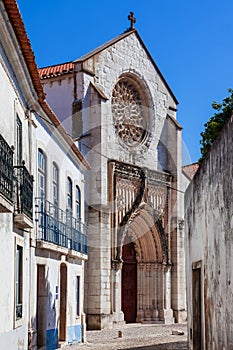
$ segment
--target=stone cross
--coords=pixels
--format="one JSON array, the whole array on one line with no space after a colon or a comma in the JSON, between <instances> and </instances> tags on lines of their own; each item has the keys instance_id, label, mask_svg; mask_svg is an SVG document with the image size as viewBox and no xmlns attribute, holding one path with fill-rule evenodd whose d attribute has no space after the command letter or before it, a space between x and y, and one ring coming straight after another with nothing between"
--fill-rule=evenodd
<instances>
[{"instance_id":1,"label":"stone cross","mask_svg":"<svg viewBox=\"0 0 233 350\"><path fill-rule=\"evenodd\" d=\"M130 24L130 29L133 29L134 27L135 22L136 24L136 18L134 16L134 12L130 12L130 14L128 16L128 21L129 19L131 23Z\"/></svg>"}]
</instances>

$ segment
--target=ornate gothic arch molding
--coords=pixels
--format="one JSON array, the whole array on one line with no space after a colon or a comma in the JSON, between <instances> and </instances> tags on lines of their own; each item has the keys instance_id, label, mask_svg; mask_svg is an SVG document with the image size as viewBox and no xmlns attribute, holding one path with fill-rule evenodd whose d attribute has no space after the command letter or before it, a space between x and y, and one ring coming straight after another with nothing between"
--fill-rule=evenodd
<instances>
[{"instance_id":1,"label":"ornate gothic arch molding","mask_svg":"<svg viewBox=\"0 0 233 350\"><path fill-rule=\"evenodd\" d=\"M162 253L162 258L163 262L167 262L168 260L168 244L167 239L164 228L163 227L162 221L160 218L160 213L156 210L155 210L146 203L144 202L143 201L139 207L139 210L141 210L141 215L147 224L151 229L154 239L158 234L159 238L160 243L161 241Z\"/></svg>"},{"instance_id":2,"label":"ornate gothic arch molding","mask_svg":"<svg viewBox=\"0 0 233 350\"><path fill-rule=\"evenodd\" d=\"M167 256L168 248L167 241L162 224L157 214L149 205L142 201L137 210L133 213L129 219L127 224L124 228L120 227L118 234L119 234L118 239L119 244L117 248L117 255L116 259L122 264L122 248L126 235L130 236L133 243L134 243L138 262L155 262L160 263L167 262Z\"/></svg>"},{"instance_id":3,"label":"ornate gothic arch molding","mask_svg":"<svg viewBox=\"0 0 233 350\"><path fill-rule=\"evenodd\" d=\"M142 261L143 257L142 255L143 251L143 249L142 242L138 240L137 240L135 232L132 230L131 229L128 233L128 235L130 238L132 243L133 243L136 254L136 258L137 262L138 262Z\"/></svg>"},{"instance_id":4,"label":"ornate gothic arch molding","mask_svg":"<svg viewBox=\"0 0 233 350\"><path fill-rule=\"evenodd\" d=\"M135 219L130 226L128 232L127 230L127 235L131 237L131 239L135 245L135 249L137 253L137 261L139 262L143 262L156 261L161 260L159 256L160 254L158 253L162 250L158 248L159 244L154 244L154 237L153 239L150 229L148 232L148 227L147 227L145 222L140 216Z\"/></svg>"},{"instance_id":5,"label":"ornate gothic arch molding","mask_svg":"<svg viewBox=\"0 0 233 350\"><path fill-rule=\"evenodd\" d=\"M112 191L109 198L113 204L112 221L112 237L113 247L112 252L113 262L113 267L117 269L121 267L122 259L122 248L126 234L130 231L132 237L134 242L139 241L137 248L138 261L151 261L165 263L168 261L168 234L166 230L166 226L168 222L169 205L167 188L169 181L168 175L143 169L137 166L111 160L109 163L109 176L112 186ZM145 247L150 242L148 248ZM146 234L148 238L145 240ZM153 247L154 251L150 251Z\"/></svg>"}]
</instances>

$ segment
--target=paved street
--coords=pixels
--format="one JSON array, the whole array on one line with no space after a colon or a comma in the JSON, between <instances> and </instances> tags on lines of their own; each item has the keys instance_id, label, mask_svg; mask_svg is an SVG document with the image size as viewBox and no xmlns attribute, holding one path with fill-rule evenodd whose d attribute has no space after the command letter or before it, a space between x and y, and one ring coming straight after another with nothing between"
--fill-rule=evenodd
<instances>
[{"instance_id":1,"label":"paved street","mask_svg":"<svg viewBox=\"0 0 233 350\"><path fill-rule=\"evenodd\" d=\"M87 342L84 344L80 344L64 347L65 350L104 350L116 350L120 349L124 350L128 349L135 350L187 350L187 335L186 324L162 325L149 325L130 324L119 327L117 326L111 330L93 331L87 331ZM172 331L176 331L178 330L184 331L184 335L172 335ZM122 333L122 338L117 337L120 330Z\"/></svg>"}]
</instances>

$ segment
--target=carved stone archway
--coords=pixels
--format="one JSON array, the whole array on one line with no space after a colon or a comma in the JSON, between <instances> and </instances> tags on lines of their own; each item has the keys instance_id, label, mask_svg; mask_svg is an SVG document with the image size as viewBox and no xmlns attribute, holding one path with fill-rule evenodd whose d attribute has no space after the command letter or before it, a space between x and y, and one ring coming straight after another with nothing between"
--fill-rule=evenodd
<instances>
[{"instance_id":1,"label":"carved stone archway","mask_svg":"<svg viewBox=\"0 0 233 350\"><path fill-rule=\"evenodd\" d=\"M137 271L137 322L173 322L173 313L171 309L171 276L170 253L169 210L169 194L170 179L169 175L151 171L134 166L117 162L111 162L110 166L112 189L114 195L112 201L114 208L112 212L112 268L118 273L124 263L122 256L122 248L126 234L130 237L136 251ZM115 297L115 308L116 304L117 297Z\"/></svg>"},{"instance_id":2,"label":"carved stone archway","mask_svg":"<svg viewBox=\"0 0 233 350\"><path fill-rule=\"evenodd\" d=\"M127 231L124 237L123 243L124 245L126 235L130 237L136 251L137 271L137 322L148 322L165 321L165 314L164 310L168 307L170 308L170 304L168 300L165 306L166 294L166 283L167 279L166 275L168 266L167 261L167 246L166 241L162 242L162 233L158 231L158 226L154 222L150 212L144 208L139 208L135 216L130 223ZM130 282L124 280L124 274L122 277L122 286ZM124 267L124 258L123 260L123 269Z\"/></svg>"}]
</instances>

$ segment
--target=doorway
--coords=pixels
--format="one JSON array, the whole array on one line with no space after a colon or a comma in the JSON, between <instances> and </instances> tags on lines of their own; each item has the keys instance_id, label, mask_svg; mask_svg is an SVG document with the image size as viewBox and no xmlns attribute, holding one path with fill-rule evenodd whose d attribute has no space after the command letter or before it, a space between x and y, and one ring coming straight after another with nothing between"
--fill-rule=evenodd
<instances>
[{"instance_id":1,"label":"doorway","mask_svg":"<svg viewBox=\"0 0 233 350\"><path fill-rule=\"evenodd\" d=\"M46 321L47 323L46 314L46 307L48 294L47 287L45 271L45 265L37 265L37 343L38 349L43 348L46 344Z\"/></svg>"},{"instance_id":2,"label":"doorway","mask_svg":"<svg viewBox=\"0 0 233 350\"><path fill-rule=\"evenodd\" d=\"M126 239L123 247L122 256L123 260L122 277L122 310L124 313L126 323L135 323L137 315L137 266L136 255L135 251L134 244L127 239Z\"/></svg>"},{"instance_id":3,"label":"doorway","mask_svg":"<svg viewBox=\"0 0 233 350\"><path fill-rule=\"evenodd\" d=\"M193 332L192 336L193 340L193 350L201 350L202 348L202 337L201 320L202 322L201 313L201 302L202 298L201 287L201 268L200 264L193 264L192 277L192 302L193 320L192 325L193 323Z\"/></svg>"},{"instance_id":4,"label":"doorway","mask_svg":"<svg viewBox=\"0 0 233 350\"><path fill-rule=\"evenodd\" d=\"M66 324L67 296L67 268L66 264L62 263L60 267L60 314L59 333L59 340L62 341L66 341Z\"/></svg>"}]
</instances>

